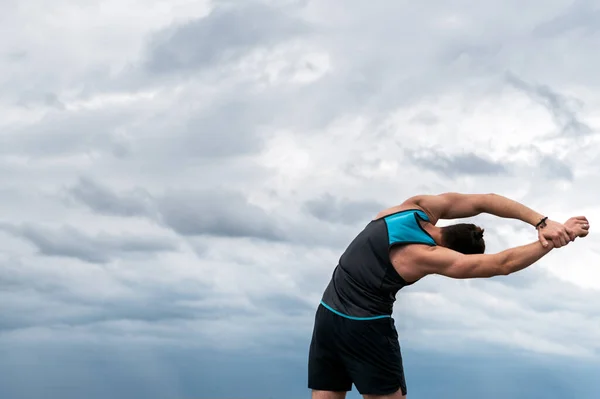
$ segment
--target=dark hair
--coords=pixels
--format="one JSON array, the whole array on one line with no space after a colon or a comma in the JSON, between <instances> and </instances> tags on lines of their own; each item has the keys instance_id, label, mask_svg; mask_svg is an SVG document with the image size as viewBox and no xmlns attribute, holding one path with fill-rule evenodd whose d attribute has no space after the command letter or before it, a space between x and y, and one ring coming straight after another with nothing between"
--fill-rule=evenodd
<instances>
[{"instance_id":1,"label":"dark hair","mask_svg":"<svg viewBox=\"0 0 600 399\"><path fill-rule=\"evenodd\" d=\"M485 251L485 242L483 238L484 229L481 228L473 224L461 223L442 227L441 229L442 239L442 245L448 248L464 254L483 254Z\"/></svg>"}]
</instances>

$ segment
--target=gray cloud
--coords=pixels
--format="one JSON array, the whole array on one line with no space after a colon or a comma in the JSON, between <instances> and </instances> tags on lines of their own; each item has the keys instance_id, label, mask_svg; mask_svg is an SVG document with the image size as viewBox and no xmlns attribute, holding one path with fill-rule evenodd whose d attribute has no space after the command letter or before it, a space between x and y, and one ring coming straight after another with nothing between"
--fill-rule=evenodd
<instances>
[{"instance_id":1,"label":"gray cloud","mask_svg":"<svg viewBox=\"0 0 600 399\"><path fill-rule=\"evenodd\" d=\"M114 332L114 323L124 321L166 325L193 321L214 320L239 314L250 314L254 309L240 309L238 305L227 302L228 297L217 292L206 282L192 278L177 278L170 284L143 274L132 277L129 271L119 269L113 270L86 268L73 268L66 264L63 268L47 268L34 263L12 260L8 262L0 262L0 284L3 288L0 294L0 303L9 305L13 311L0 313L0 329L5 331L39 327L56 326L60 328L78 327L94 329L98 332ZM87 286L93 280L93 287Z\"/></svg>"},{"instance_id":2,"label":"gray cloud","mask_svg":"<svg viewBox=\"0 0 600 399\"><path fill-rule=\"evenodd\" d=\"M460 154L445 154L439 151L432 149L425 149L418 151L405 150L405 154L408 160L421 167L449 177L454 177L460 175L507 175L509 172L505 165L482 157L476 154L467 152Z\"/></svg>"},{"instance_id":3,"label":"gray cloud","mask_svg":"<svg viewBox=\"0 0 600 399\"><path fill-rule=\"evenodd\" d=\"M574 177L573 171L571 167L561 160L554 157L548 156L543 156L539 166L542 170L545 176L551 179L563 179L569 181L573 181Z\"/></svg>"},{"instance_id":4,"label":"gray cloud","mask_svg":"<svg viewBox=\"0 0 600 399\"><path fill-rule=\"evenodd\" d=\"M39 312L26 314L13 312L0 316L0 330L14 330L60 324L63 327L82 327L97 328L100 333L103 329L112 330L105 325L116 322L141 322L159 325L178 324L190 321L217 320L224 317L233 317L237 315L247 315L251 313L260 313L241 309L237 305L213 307L212 301L202 300L202 296L210 291L204 287L199 286L200 293L194 300L198 305L191 306L182 301L175 292L166 297L161 297L157 295L139 296L134 298L120 298L116 300L97 301L93 303L86 304L82 298L68 293L56 292L40 297L40 302L45 298L52 301L44 306L38 305L46 314ZM62 312L56 309L60 307L70 308L68 300L60 300L61 296L76 301L77 305ZM8 294L4 294L2 299L14 301L14 297ZM22 291L15 295L23 295ZM19 307L17 301L14 307Z\"/></svg>"},{"instance_id":5,"label":"gray cloud","mask_svg":"<svg viewBox=\"0 0 600 399\"><path fill-rule=\"evenodd\" d=\"M40 93L36 91L29 92L23 91L21 95L16 104L24 108L29 109L33 109L37 107L45 107L61 111L65 111L66 109L65 105L59 98L57 94L49 92L45 93Z\"/></svg>"},{"instance_id":6,"label":"gray cloud","mask_svg":"<svg viewBox=\"0 0 600 399\"><path fill-rule=\"evenodd\" d=\"M304 206L311 215L319 219L330 222L346 224L353 224L359 222L366 222L374 217L380 210L384 209L384 205L372 200L365 201L346 199L348 198L337 198L328 193L316 199L310 200L305 202Z\"/></svg>"},{"instance_id":7,"label":"gray cloud","mask_svg":"<svg viewBox=\"0 0 600 399\"><path fill-rule=\"evenodd\" d=\"M93 263L106 263L120 256L139 253L156 253L177 250L177 245L172 239L164 237L138 237L111 235L104 233L93 236L88 235L75 228L68 226L58 229L48 229L29 224L15 225L3 223L0 228L28 241L37 248L40 254L52 256L70 257Z\"/></svg>"},{"instance_id":8,"label":"gray cloud","mask_svg":"<svg viewBox=\"0 0 600 399\"><path fill-rule=\"evenodd\" d=\"M551 19L536 26L533 30L534 35L545 38L552 37L557 37L576 30L580 31L588 35L592 35L599 30L598 25L600 21L600 10L594 8L593 2L583 0L579 0L571 3L567 8L563 10Z\"/></svg>"},{"instance_id":9,"label":"gray cloud","mask_svg":"<svg viewBox=\"0 0 600 399\"><path fill-rule=\"evenodd\" d=\"M521 90L547 109L560 129L560 133L566 136L581 136L593 133L593 129L583 121L579 117L574 107L574 101L556 92L547 85L528 83L511 73L507 73L506 78L507 82L514 87Z\"/></svg>"},{"instance_id":10,"label":"gray cloud","mask_svg":"<svg viewBox=\"0 0 600 399\"><path fill-rule=\"evenodd\" d=\"M257 135L258 126L268 122L271 114L265 110L263 102L259 101L257 106L256 100L251 100L247 93L244 99L230 101L210 109L190 118L182 129L182 133L175 149L177 153L191 158L198 157L214 158L235 156L258 152L262 147L264 140Z\"/></svg>"},{"instance_id":11,"label":"gray cloud","mask_svg":"<svg viewBox=\"0 0 600 399\"><path fill-rule=\"evenodd\" d=\"M359 201L344 199L336 199L329 195L306 201L303 208L319 220L315 222L306 220L303 216L290 209L287 216L279 212L269 213L258 206L250 203L241 192L229 189L173 190L160 195L153 195L140 188L123 193L117 193L105 186L89 178L80 178L77 183L66 190L70 200L78 202L97 213L127 217L142 216L187 238L206 237L253 238L276 242L285 242L306 245L321 245L338 247L347 241L352 232L348 225L372 218L384 206L375 201ZM198 256L205 254L207 244L193 241L192 244ZM341 225L330 225L322 222L333 222Z\"/></svg>"},{"instance_id":12,"label":"gray cloud","mask_svg":"<svg viewBox=\"0 0 600 399\"><path fill-rule=\"evenodd\" d=\"M13 51L9 52L3 56L10 62L17 62L24 61L27 57L27 52L22 50L20 51Z\"/></svg>"},{"instance_id":13,"label":"gray cloud","mask_svg":"<svg viewBox=\"0 0 600 399\"><path fill-rule=\"evenodd\" d=\"M0 135L0 155L12 154L40 158L55 158L75 154L89 154L100 151L115 156L122 156L127 154L129 149L118 133L118 129L132 119L128 109L102 109L100 110L56 111L47 113L41 120L34 122L28 122L20 127L8 129L8 134ZM58 102L57 98L53 95L49 101Z\"/></svg>"},{"instance_id":14,"label":"gray cloud","mask_svg":"<svg viewBox=\"0 0 600 399\"><path fill-rule=\"evenodd\" d=\"M162 197L157 199L157 208L160 214L160 221L181 235L188 236L210 235L226 237L252 237L275 241L279 241L285 238L284 234L278 226L276 220L271 217L261 208L248 202L246 198L238 192L227 190L199 190L184 192L185 191L172 192Z\"/></svg>"},{"instance_id":15,"label":"gray cloud","mask_svg":"<svg viewBox=\"0 0 600 399\"><path fill-rule=\"evenodd\" d=\"M100 184L90 178L82 177L75 184L67 189L67 193L71 198L84 205L96 212L102 214L118 216L147 216L151 215L152 199L144 190L138 189L125 193L115 193L107 187Z\"/></svg>"},{"instance_id":16,"label":"gray cloud","mask_svg":"<svg viewBox=\"0 0 600 399\"><path fill-rule=\"evenodd\" d=\"M575 178L574 172L575 164L573 161L578 159L572 155L578 152L578 146L573 148L571 153L563 154L557 149L543 151L538 144L530 143L524 145L517 145L509 147L509 152L513 155L522 156L528 159L528 163L532 165L530 171L525 173L532 173L536 176L555 181L560 180L573 182Z\"/></svg>"},{"instance_id":17,"label":"gray cloud","mask_svg":"<svg viewBox=\"0 0 600 399\"><path fill-rule=\"evenodd\" d=\"M435 125L439 123L439 119L433 112L429 112L425 111L418 114L411 118L411 123L421 124L429 126Z\"/></svg>"},{"instance_id":18,"label":"gray cloud","mask_svg":"<svg viewBox=\"0 0 600 399\"><path fill-rule=\"evenodd\" d=\"M155 73L164 73L187 72L235 58L243 52L257 46L268 46L282 41L303 31L301 22L285 14L284 10L256 2L249 2L242 6L238 4L234 7L218 6L209 15L182 25L172 27L155 35L149 47L150 51L145 64L146 69Z\"/></svg>"},{"instance_id":19,"label":"gray cloud","mask_svg":"<svg viewBox=\"0 0 600 399\"><path fill-rule=\"evenodd\" d=\"M311 316L315 309L314 304L309 304L303 299L295 295L289 294L274 294L264 293L266 294L259 297L252 298L252 300L257 309L263 309L293 317L296 316Z\"/></svg>"}]
</instances>

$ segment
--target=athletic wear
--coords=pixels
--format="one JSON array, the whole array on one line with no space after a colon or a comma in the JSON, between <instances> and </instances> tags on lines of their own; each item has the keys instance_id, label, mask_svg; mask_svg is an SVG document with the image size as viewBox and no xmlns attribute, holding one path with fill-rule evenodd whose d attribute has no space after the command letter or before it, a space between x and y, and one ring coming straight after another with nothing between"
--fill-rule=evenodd
<instances>
[{"instance_id":1,"label":"athletic wear","mask_svg":"<svg viewBox=\"0 0 600 399\"><path fill-rule=\"evenodd\" d=\"M390 260L389 251L395 245L415 244L436 245L434 240L422 227L419 221L429 221L428 215L421 210L404 210L370 222L365 228L351 243L341 257L317 309L309 357L309 388L330 391L349 391L353 382L361 394L385 395L401 390L406 396L406 387L398 338L391 315L397 292L403 287L415 283L405 281L395 270Z\"/></svg>"},{"instance_id":2,"label":"athletic wear","mask_svg":"<svg viewBox=\"0 0 600 399\"><path fill-rule=\"evenodd\" d=\"M428 216L421 210L406 210L370 222L365 228L351 243L341 257L330 282L326 289L322 298L322 303L345 315L354 317L367 319L372 317L391 316L393 305L397 291L415 282L406 282L395 270L390 260L389 251L392 246L407 244L416 244L435 245L435 241L422 227L418 220L429 221Z\"/></svg>"},{"instance_id":3,"label":"athletic wear","mask_svg":"<svg viewBox=\"0 0 600 399\"><path fill-rule=\"evenodd\" d=\"M337 315L320 305L316 311L315 324L309 352L308 377L308 385L310 389L330 391L351 391L353 382L360 394L381 395L391 394L401 389L404 396L407 392L398 337L393 319L389 317L370 321L354 320Z\"/></svg>"}]
</instances>

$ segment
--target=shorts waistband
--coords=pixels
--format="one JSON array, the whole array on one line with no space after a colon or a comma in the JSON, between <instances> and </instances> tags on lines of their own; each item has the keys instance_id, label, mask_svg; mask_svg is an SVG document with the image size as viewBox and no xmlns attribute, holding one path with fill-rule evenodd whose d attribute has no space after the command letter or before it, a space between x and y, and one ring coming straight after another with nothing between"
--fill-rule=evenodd
<instances>
[{"instance_id":1,"label":"shorts waistband","mask_svg":"<svg viewBox=\"0 0 600 399\"><path fill-rule=\"evenodd\" d=\"M320 304L327 309L337 315L348 319L355 320L374 320L387 318L391 318L391 315L384 315L365 317L358 317L347 315L334 309L325 303L324 303L321 299Z\"/></svg>"}]
</instances>

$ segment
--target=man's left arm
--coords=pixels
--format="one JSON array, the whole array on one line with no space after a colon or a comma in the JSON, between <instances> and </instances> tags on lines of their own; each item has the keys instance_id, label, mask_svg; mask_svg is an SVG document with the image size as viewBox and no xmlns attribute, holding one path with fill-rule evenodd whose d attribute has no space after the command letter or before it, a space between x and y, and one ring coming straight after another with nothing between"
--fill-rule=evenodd
<instances>
[{"instance_id":1,"label":"man's left arm","mask_svg":"<svg viewBox=\"0 0 600 399\"><path fill-rule=\"evenodd\" d=\"M516 201L497 194L464 194L451 192L438 195L423 195L410 198L405 202L412 203L425 210L433 219L434 224L439 219L454 219L472 217L482 213L486 213L500 217L520 220L537 228L540 242L546 247L549 239L553 242L555 247L562 247L570 241L570 230L562 224L551 220L544 220L545 216Z\"/></svg>"}]
</instances>

